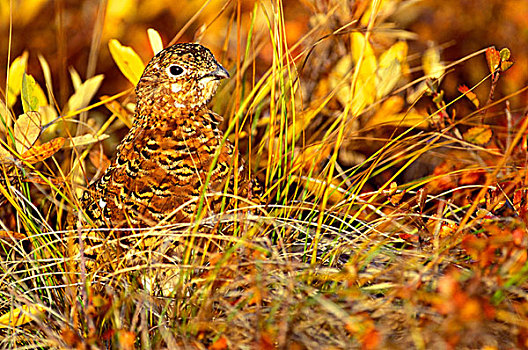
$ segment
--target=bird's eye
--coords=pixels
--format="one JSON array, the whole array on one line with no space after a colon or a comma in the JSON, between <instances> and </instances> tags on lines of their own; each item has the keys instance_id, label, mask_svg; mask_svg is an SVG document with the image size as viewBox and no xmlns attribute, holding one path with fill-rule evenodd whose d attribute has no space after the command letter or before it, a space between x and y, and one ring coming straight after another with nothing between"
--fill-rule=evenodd
<instances>
[{"instance_id":1,"label":"bird's eye","mask_svg":"<svg viewBox=\"0 0 528 350\"><path fill-rule=\"evenodd\" d=\"M174 77L182 75L184 73L184 69L181 67L177 65L172 65L167 68L167 72L169 75Z\"/></svg>"}]
</instances>

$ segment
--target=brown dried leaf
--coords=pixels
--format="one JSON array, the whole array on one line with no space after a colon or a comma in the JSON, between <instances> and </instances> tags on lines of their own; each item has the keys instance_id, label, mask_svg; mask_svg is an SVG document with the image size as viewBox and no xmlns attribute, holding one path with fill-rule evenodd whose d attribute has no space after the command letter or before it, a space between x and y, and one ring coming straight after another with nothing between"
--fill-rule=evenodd
<instances>
[{"instance_id":1,"label":"brown dried leaf","mask_svg":"<svg viewBox=\"0 0 528 350\"><path fill-rule=\"evenodd\" d=\"M30 174L27 178L23 180L24 182L38 184L45 186L49 186L51 184L50 183L56 186L63 185L64 185L65 181L66 180L57 177L57 178L50 177L44 178L34 174Z\"/></svg>"},{"instance_id":2,"label":"brown dried leaf","mask_svg":"<svg viewBox=\"0 0 528 350\"><path fill-rule=\"evenodd\" d=\"M100 149L94 148L96 149L91 150L89 154L89 158L92 164L98 169L103 172L110 166L111 162L106 155L99 150Z\"/></svg>"},{"instance_id":3,"label":"brown dried leaf","mask_svg":"<svg viewBox=\"0 0 528 350\"><path fill-rule=\"evenodd\" d=\"M0 145L0 162L5 163L5 162L9 162L11 161L13 157L11 153L6 149L5 149L3 145Z\"/></svg>"},{"instance_id":4,"label":"brown dried leaf","mask_svg":"<svg viewBox=\"0 0 528 350\"><path fill-rule=\"evenodd\" d=\"M32 147L38 138L40 134L41 130L41 118L38 112L31 111L27 113L20 115L15 124L14 129L15 144L15 148L18 153L23 153Z\"/></svg>"},{"instance_id":5,"label":"brown dried leaf","mask_svg":"<svg viewBox=\"0 0 528 350\"><path fill-rule=\"evenodd\" d=\"M113 113L116 114L119 119L129 128L133 127L132 126L133 115L126 110L118 101L113 100L106 103L105 102L105 106ZM110 99L110 96L103 95L102 97L101 95L101 101L103 101L107 99Z\"/></svg>"},{"instance_id":6,"label":"brown dried leaf","mask_svg":"<svg viewBox=\"0 0 528 350\"><path fill-rule=\"evenodd\" d=\"M2 240L10 242L17 240L21 240L27 238L27 237L25 234L13 231L8 231L0 230L0 240Z\"/></svg>"},{"instance_id":7,"label":"brown dried leaf","mask_svg":"<svg viewBox=\"0 0 528 350\"><path fill-rule=\"evenodd\" d=\"M103 134L99 136L98 136L90 134L84 134L86 135L77 136L70 139L69 138L69 142L65 147L69 148L72 147L76 147L88 145L94 143L105 140L110 136L106 134Z\"/></svg>"},{"instance_id":8,"label":"brown dried leaf","mask_svg":"<svg viewBox=\"0 0 528 350\"><path fill-rule=\"evenodd\" d=\"M39 162L48 158L54 154L60 149L61 149L65 142L65 138L61 137L56 138L43 144L32 147L21 155L21 158L28 163L33 164Z\"/></svg>"}]
</instances>

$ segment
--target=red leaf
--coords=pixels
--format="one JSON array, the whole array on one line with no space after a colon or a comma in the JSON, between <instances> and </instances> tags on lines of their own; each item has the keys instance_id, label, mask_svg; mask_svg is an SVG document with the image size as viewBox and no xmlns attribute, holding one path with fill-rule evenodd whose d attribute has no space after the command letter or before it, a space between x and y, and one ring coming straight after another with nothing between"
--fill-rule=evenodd
<instances>
[{"instance_id":1,"label":"red leaf","mask_svg":"<svg viewBox=\"0 0 528 350\"><path fill-rule=\"evenodd\" d=\"M227 339L223 336L222 336L214 342L209 348L211 350L223 350L228 348Z\"/></svg>"},{"instance_id":2,"label":"red leaf","mask_svg":"<svg viewBox=\"0 0 528 350\"><path fill-rule=\"evenodd\" d=\"M476 107L477 108L479 108L480 102L477 97L475 93L469 90L467 86L463 85L462 85L458 87L458 91L465 95L465 97L469 99Z\"/></svg>"},{"instance_id":3,"label":"red leaf","mask_svg":"<svg viewBox=\"0 0 528 350\"><path fill-rule=\"evenodd\" d=\"M486 50L486 58L489 69L491 73L494 73L499 67L501 61L500 52L496 50L494 46L490 47Z\"/></svg>"}]
</instances>

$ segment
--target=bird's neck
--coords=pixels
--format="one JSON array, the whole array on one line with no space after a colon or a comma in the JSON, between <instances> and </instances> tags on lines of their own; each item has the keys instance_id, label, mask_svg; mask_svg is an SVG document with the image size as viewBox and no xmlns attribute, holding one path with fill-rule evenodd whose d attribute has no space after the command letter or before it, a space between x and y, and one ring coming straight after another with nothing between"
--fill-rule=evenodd
<instances>
[{"instance_id":1,"label":"bird's neck","mask_svg":"<svg viewBox=\"0 0 528 350\"><path fill-rule=\"evenodd\" d=\"M192 108L183 108L172 106L157 105L150 108L146 108L143 106L136 111L134 122L134 127L163 128L171 128L175 130L179 129L184 126L189 122L199 123L206 125L210 124L215 128L222 121L222 117L209 110L206 105Z\"/></svg>"}]
</instances>

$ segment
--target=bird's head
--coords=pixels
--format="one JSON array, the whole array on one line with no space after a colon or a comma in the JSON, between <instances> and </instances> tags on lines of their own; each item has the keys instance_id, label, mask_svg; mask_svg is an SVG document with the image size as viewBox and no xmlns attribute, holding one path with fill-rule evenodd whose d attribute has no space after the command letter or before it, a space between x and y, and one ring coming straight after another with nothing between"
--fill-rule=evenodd
<instances>
[{"instance_id":1,"label":"bird's head","mask_svg":"<svg viewBox=\"0 0 528 350\"><path fill-rule=\"evenodd\" d=\"M180 43L166 48L153 57L146 67L136 88L138 103L146 106L154 104L180 108L198 108L207 104L214 95L221 79L229 78L228 72L216 60L210 50L199 44L193 43Z\"/></svg>"}]
</instances>

